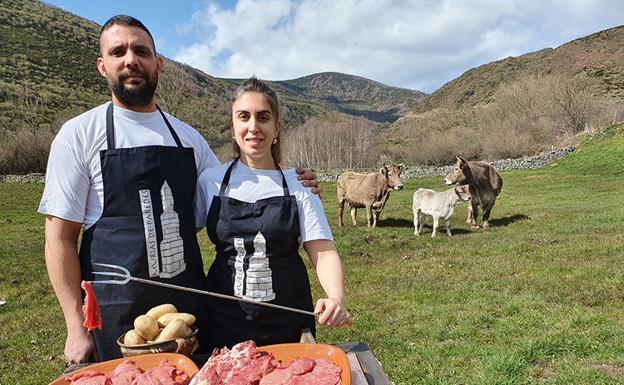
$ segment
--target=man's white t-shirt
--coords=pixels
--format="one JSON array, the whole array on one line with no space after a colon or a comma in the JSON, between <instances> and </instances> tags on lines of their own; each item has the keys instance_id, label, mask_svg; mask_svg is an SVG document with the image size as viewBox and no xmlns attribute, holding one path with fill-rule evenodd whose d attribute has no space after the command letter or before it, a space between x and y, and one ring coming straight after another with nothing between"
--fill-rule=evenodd
<instances>
[{"instance_id":1,"label":"man's white t-shirt","mask_svg":"<svg viewBox=\"0 0 624 385\"><path fill-rule=\"evenodd\" d=\"M295 196L298 208L301 237L299 243L315 240L334 240L321 202L319 197L301 184L294 169L283 170L290 194ZM259 200L276 196L283 196L281 173L277 170L252 169L239 161L232 170L228 187L225 192L225 196L246 202L253 203ZM224 175L231 162L213 168L204 170L198 179L195 207L196 221L196 227L201 228L205 226L209 209L214 196L218 196Z\"/></svg>"},{"instance_id":2,"label":"man's white t-shirt","mask_svg":"<svg viewBox=\"0 0 624 385\"><path fill-rule=\"evenodd\" d=\"M70 120L63 125L52 144L47 167L45 187L38 211L43 214L50 215L82 224L86 230L100 218L103 211L103 186L100 159L100 151L108 148L106 137L106 112L109 101ZM175 141L161 115L158 111L146 113L135 112L114 106L115 148L129 148L153 145L176 146ZM183 146L193 148L198 175L206 169L220 165L219 161L204 138L192 127L169 114L165 114L178 136Z\"/></svg>"}]
</instances>

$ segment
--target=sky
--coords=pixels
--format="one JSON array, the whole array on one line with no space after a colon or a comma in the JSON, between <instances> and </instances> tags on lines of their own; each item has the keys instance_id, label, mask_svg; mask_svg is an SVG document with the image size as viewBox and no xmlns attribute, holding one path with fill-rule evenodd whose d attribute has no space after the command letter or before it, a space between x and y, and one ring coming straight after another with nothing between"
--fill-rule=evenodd
<instances>
[{"instance_id":1,"label":"sky","mask_svg":"<svg viewBox=\"0 0 624 385\"><path fill-rule=\"evenodd\" d=\"M605 29L624 24L624 1L618 0L334 0L169 0L45 0L50 4L101 24L115 14L128 14L141 20L153 34L158 51L166 57L185 63L216 77L245 78L254 75L265 80L287 80L325 71L340 72L365 77L388 85L418 90L430 93L472 68L497 60L547 48L554 48L567 42Z\"/></svg>"}]
</instances>

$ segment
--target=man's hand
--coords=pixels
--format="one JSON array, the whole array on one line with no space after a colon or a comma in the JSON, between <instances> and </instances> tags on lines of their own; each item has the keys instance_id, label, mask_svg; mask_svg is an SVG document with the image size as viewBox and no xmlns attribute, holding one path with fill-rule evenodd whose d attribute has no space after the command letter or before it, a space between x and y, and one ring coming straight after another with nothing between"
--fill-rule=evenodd
<instances>
[{"instance_id":1,"label":"man's hand","mask_svg":"<svg viewBox=\"0 0 624 385\"><path fill-rule=\"evenodd\" d=\"M321 196L322 191L322 187L320 186L320 182L316 179L316 175L313 171L309 169L305 169L301 167L297 167L296 171L299 175L298 176L298 180L302 181L302 185L305 187L312 187L312 192Z\"/></svg>"},{"instance_id":2,"label":"man's hand","mask_svg":"<svg viewBox=\"0 0 624 385\"><path fill-rule=\"evenodd\" d=\"M77 363L94 362L95 344L92 335L88 334L86 330L82 327L73 331L69 331L66 341L64 352L65 358L68 363L73 364Z\"/></svg>"}]
</instances>

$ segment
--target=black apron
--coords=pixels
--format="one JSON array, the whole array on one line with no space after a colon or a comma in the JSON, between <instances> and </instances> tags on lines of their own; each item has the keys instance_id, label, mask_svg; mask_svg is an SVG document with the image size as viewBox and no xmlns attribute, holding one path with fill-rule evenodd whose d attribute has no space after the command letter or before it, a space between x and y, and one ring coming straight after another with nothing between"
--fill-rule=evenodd
<instances>
[{"instance_id":1,"label":"black apron","mask_svg":"<svg viewBox=\"0 0 624 385\"><path fill-rule=\"evenodd\" d=\"M93 270L102 271L107 269L92 264L97 263L116 264L127 268L133 276L196 288L203 289L205 278L194 222L193 201L196 187L197 173L193 148L184 148L173 128L163 113L158 109L178 146L149 146L116 149L115 144L113 114L113 103L107 109L106 129L108 149L100 151L103 188L103 213L95 224L83 232L80 250L81 275L84 280L103 280L108 278L91 274ZM156 305L167 303L174 304L180 312L186 312L199 316L203 313L201 296L129 281L126 285L93 285L102 310L103 329L94 331L96 347L101 361L122 357L116 341L118 337L133 327L134 319Z\"/></svg>"},{"instance_id":2,"label":"black apron","mask_svg":"<svg viewBox=\"0 0 624 385\"><path fill-rule=\"evenodd\" d=\"M207 220L207 231L211 240L216 246L216 258L209 271L207 282L208 290L287 306L309 311L313 311L310 283L304 262L298 253L300 231L298 210L295 196L290 196L285 178L279 167L282 178L283 195L259 200L254 203L244 202L225 196L233 167L238 163L236 159L225 173L218 196L213 197ZM249 304L209 297L207 315L209 327L208 348L231 346L239 342L251 339L259 346L278 343L299 342L302 328L308 328L315 333L315 317Z\"/></svg>"}]
</instances>

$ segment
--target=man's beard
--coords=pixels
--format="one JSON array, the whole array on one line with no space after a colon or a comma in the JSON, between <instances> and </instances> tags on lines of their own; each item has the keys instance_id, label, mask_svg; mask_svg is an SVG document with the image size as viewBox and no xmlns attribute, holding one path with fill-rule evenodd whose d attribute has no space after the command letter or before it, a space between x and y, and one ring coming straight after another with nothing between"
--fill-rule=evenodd
<instances>
[{"instance_id":1,"label":"man's beard","mask_svg":"<svg viewBox=\"0 0 624 385\"><path fill-rule=\"evenodd\" d=\"M153 77L149 77L144 71L133 71L129 73L121 74L114 82L109 79L108 81L110 89L117 99L127 106L145 106L150 104L153 100L158 83L158 76L156 72ZM126 88L125 81L129 76L139 76L143 78L145 82L140 85L133 85L132 88Z\"/></svg>"}]
</instances>

